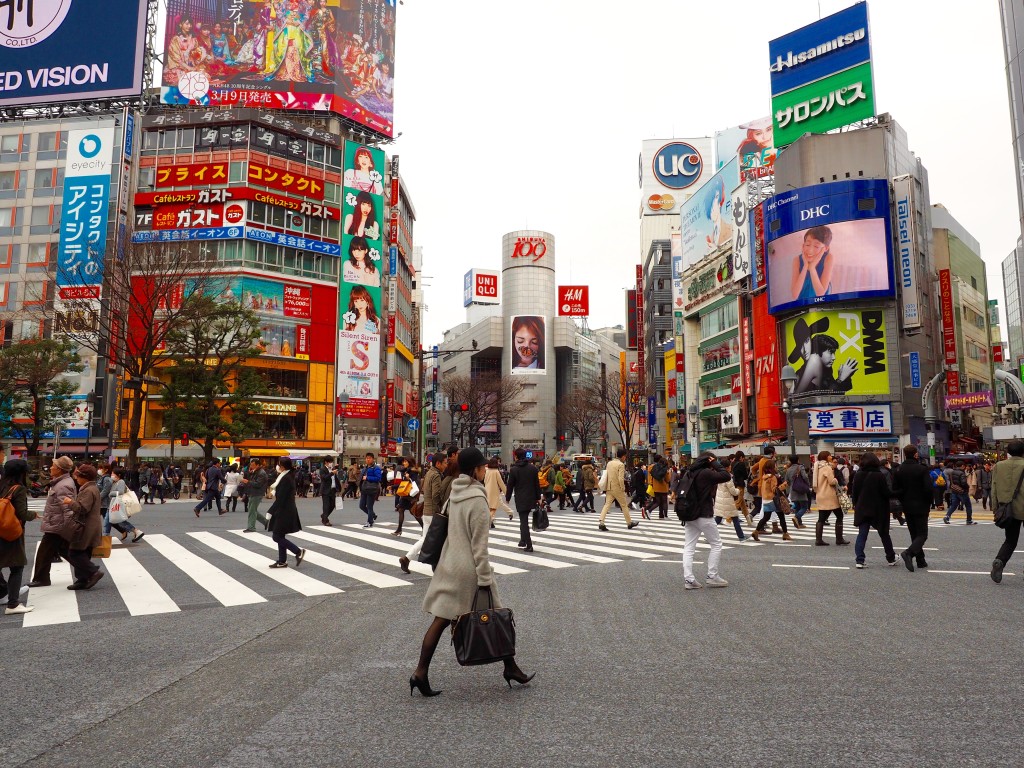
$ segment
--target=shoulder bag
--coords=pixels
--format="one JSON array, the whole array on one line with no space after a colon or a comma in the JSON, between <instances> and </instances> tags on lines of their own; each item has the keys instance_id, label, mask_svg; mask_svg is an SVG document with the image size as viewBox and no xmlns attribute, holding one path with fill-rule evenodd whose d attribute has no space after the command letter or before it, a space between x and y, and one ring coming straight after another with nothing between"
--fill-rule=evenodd
<instances>
[{"instance_id":1,"label":"shoulder bag","mask_svg":"<svg viewBox=\"0 0 1024 768\"><path fill-rule=\"evenodd\" d=\"M543 507L536 507L533 511L533 530L538 532L546 530L549 526L549 519L547 513Z\"/></svg>"},{"instance_id":2,"label":"shoulder bag","mask_svg":"<svg viewBox=\"0 0 1024 768\"><path fill-rule=\"evenodd\" d=\"M427 564L436 569L439 562L442 550L447 538L449 521L448 514L449 502L446 502L442 510L432 516L431 522L425 535L418 558L419 562Z\"/></svg>"},{"instance_id":3,"label":"shoulder bag","mask_svg":"<svg viewBox=\"0 0 1024 768\"><path fill-rule=\"evenodd\" d=\"M14 542L21 538L24 532L23 526L17 515L11 498L17 488L12 488L5 497L0 498L0 539L9 542Z\"/></svg>"},{"instance_id":4,"label":"shoulder bag","mask_svg":"<svg viewBox=\"0 0 1024 768\"><path fill-rule=\"evenodd\" d=\"M495 663L515 656L515 624L512 609L493 607L493 598L490 589L478 589L473 604L473 610L456 618L452 628L452 644L455 649L457 662L462 666L469 666ZM488 608L478 609L477 604L481 592L486 592L488 597Z\"/></svg>"},{"instance_id":5,"label":"shoulder bag","mask_svg":"<svg viewBox=\"0 0 1024 768\"><path fill-rule=\"evenodd\" d=\"M997 527L1005 529L1010 523L1014 519L1013 504L1021 488L1022 483L1024 483L1024 471L1023 469L1018 480L1014 493L1009 502L999 504L996 508L993 514L994 523Z\"/></svg>"}]
</instances>

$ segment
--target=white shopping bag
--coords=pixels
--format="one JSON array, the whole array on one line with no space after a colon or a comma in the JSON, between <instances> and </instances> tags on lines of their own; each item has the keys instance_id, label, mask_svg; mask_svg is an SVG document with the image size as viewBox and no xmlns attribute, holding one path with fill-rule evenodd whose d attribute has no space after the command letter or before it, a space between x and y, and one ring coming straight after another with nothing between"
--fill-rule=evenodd
<instances>
[{"instance_id":1,"label":"white shopping bag","mask_svg":"<svg viewBox=\"0 0 1024 768\"><path fill-rule=\"evenodd\" d=\"M141 511L141 505L137 496L133 491L129 490L119 496L120 501L128 517L131 517Z\"/></svg>"},{"instance_id":2,"label":"white shopping bag","mask_svg":"<svg viewBox=\"0 0 1024 768\"><path fill-rule=\"evenodd\" d=\"M121 495L116 495L111 502L108 511L108 517L111 525L116 525L126 521L129 516L125 507Z\"/></svg>"}]
</instances>

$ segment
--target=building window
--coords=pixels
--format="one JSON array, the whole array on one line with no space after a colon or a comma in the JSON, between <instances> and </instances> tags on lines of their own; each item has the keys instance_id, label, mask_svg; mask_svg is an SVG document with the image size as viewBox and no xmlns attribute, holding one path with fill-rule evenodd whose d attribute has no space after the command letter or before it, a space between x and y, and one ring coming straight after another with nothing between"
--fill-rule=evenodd
<instances>
[{"instance_id":1,"label":"building window","mask_svg":"<svg viewBox=\"0 0 1024 768\"><path fill-rule=\"evenodd\" d=\"M46 290L46 283L41 281L25 282L23 292L23 303L27 305L43 303L45 300Z\"/></svg>"},{"instance_id":2,"label":"building window","mask_svg":"<svg viewBox=\"0 0 1024 768\"><path fill-rule=\"evenodd\" d=\"M11 170L9 171L0 171L0 193L6 192L17 191L18 179L17 171Z\"/></svg>"},{"instance_id":3,"label":"building window","mask_svg":"<svg viewBox=\"0 0 1024 768\"><path fill-rule=\"evenodd\" d=\"M36 190L41 190L52 189L54 186L54 169L50 168L43 168L35 170L34 181L33 185Z\"/></svg>"},{"instance_id":4,"label":"building window","mask_svg":"<svg viewBox=\"0 0 1024 768\"><path fill-rule=\"evenodd\" d=\"M27 246L27 262L26 266L48 266L48 261L49 243L32 243Z\"/></svg>"},{"instance_id":5,"label":"building window","mask_svg":"<svg viewBox=\"0 0 1024 768\"><path fill-rule=\"evenodd\" d=\"M54 131L52 132L43 132L39 134L39 139L38 152L55 152L58 148L58 133Z\"/></svg>"},{"instance_id":6,"label":"building window","mask_svg":"<svg viewBox=\"0 0 1024 768\"><path fill-rule=\"evenodd\" d=\"M0 152L7 153L12 153L19 152L21 145L21 134L11 134L0 137Z\"/></svg>"}]
</instances>

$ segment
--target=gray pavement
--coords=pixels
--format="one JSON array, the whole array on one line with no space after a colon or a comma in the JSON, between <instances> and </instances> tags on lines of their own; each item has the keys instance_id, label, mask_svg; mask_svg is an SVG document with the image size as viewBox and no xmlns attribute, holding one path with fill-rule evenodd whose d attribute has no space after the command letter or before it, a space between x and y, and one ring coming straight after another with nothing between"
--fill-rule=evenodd
<instances>
[{"instance_id":1,"label":"gray pavement","mask_svg":"<svg viewBox=\"0 0 1024 768\"><path fill-rule=\"evenodd\" d=\"M393 565L311 543L310 551L409 582L381 588L306 562L299 571L342 592L306 597L193 538L202 531L269 558L271 549L237 535L241 513L195 519L185 502L146 508L136 522L223 570L264 599L258 603L225 607L145 541L125 548L181 610L147 616L130 613L131 592L110 578L79 598L80 621L33 627L0 615L8 712L0 725L0 765L257 766L287 764L335 766L454 765L851 765L996 765L1017 752L1009 722L1021 692L1015 643L1024 588L1020 560L1011 561L1002 585L992 584L986 572L1003 534L991 525L932 525L928 573L886 567L880 549L869 549L869 569L854 571L852 547L809 548L806 532L792 543L740 544L723 525L723 575L732 582L728 589L683 592L678 550L681 530L674 520L646 522L630 533L613 515L608 536L597 533L595 516L556 513L550 531L536 536L537 553L560 567L513 560L515 531L503 520L491 542L495 562L520 571L499 576L503 598L516 611L520 665L538 676L527 688L508 690L499 667L458 668L445 636L431 671L431 682L445 694L430 700L409 696L407 684L428 619L419 609L427 575L404 575ZM396 558L400 550L318 529L314 534ZM354 504L334 516L339 529L364 536ZM317 522L319 499L300 503L306 527ZM378 505L382 523L394 523L393 500ZM907 542L904 528L892 532L898 548ZM391 538L387 527L371 532L382 542ZM603 557L611 563L572 559L570 555Z\"/></svg>"}]
</instances>

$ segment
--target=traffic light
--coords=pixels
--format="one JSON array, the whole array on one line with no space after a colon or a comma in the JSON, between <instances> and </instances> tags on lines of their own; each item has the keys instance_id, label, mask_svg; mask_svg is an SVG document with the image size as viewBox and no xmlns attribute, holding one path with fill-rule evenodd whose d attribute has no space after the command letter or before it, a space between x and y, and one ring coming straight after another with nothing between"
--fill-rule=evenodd
<instances>
[{"instance_id":1,"label":"traffic light","mask_svg":"<svg viewBox=\"0 0 1024 768\"><path fill-rule=\"evenodd\" d=\"M459 411L463 412L467 412L469 409L469 404L467 403L461 403L458 407Z\"/></svg>"},{"instance_id":2,"label":"traffic light","mask_svg":"<svg viewBox=\"0 0 1024 768\"><path fill-rule=\"evenodd\" d=\"M188 446L189 444L189 438L188 433L183 433L181 438L180 443L183 446Z\"/></svg>"}]
</instances>

